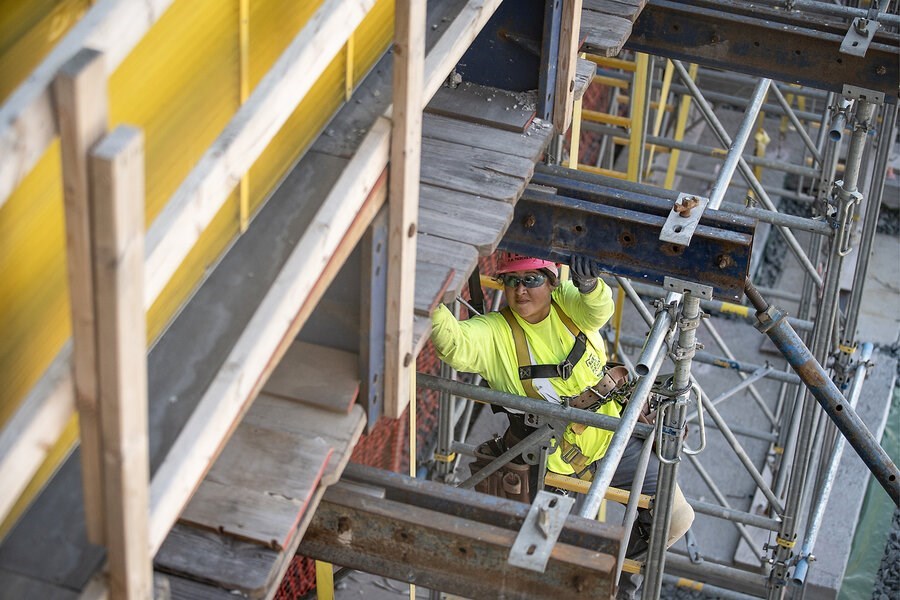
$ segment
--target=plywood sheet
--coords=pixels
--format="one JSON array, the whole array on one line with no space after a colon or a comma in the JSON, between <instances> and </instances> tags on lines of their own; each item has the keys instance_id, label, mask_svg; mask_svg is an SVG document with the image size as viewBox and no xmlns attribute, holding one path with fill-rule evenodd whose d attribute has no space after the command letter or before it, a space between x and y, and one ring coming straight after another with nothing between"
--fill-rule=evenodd
<instances>
[{"instance_id":1,"label":"plywood sheet","mask_svg":"<svg viewBox=\"0 0 900 600\"><path fill-rule=\"evenodd\" d=\"M525 101L512 92L478 85L468 82L464 82L455 88L441 87L426 107L425 112L437 114L492 126L493 128L524 132L536 114L534 108L525 105Z\"/></svg>"},{"instance_id":2,"label":"plywood sheet","mask_svg":"<svg viewBox=\"0 0 900 600\"><path fill-rule=\"evenodd\" d=\"M357 397L360 388L358 354L295 340L263 388L264 392L292 399L335 412L347 413Z\"/></svg>"}]
</instances>

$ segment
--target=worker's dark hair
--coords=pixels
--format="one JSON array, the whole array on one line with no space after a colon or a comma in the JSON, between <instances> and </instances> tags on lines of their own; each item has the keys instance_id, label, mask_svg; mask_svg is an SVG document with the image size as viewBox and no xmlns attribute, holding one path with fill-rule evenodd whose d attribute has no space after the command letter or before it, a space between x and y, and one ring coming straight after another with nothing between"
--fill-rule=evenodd
<instances>
[{"instance_id":1,"label":"worker's dark hair","mask_svg":"<svg viewBox=\"0 0 900 600\"><path fill-rule=\"evenodd\" d=\"M550 284L551 288L556 288L559 284L559 279L557 275L551 270L547 268L543 268L538 271L546 276Z\"/></svg>"}]
</instances>

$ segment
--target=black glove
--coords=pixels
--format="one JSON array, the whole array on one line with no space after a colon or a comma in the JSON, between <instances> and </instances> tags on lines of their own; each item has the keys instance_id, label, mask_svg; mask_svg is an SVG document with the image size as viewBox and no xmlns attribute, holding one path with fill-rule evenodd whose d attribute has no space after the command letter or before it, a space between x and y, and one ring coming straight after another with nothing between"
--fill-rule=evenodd
<instances>
[{"instance_id":1,"label":"black glove","mask_svg":"<svg viewBox=\"0 0 900 600\"><path fill-rule=\"evenodd\" d=\"M582 294L586 294L591 292L596 288L601 270L598 262L584 255L573 255L571 261L571 271L574 284Z\"/></svg>"}]
</instances>

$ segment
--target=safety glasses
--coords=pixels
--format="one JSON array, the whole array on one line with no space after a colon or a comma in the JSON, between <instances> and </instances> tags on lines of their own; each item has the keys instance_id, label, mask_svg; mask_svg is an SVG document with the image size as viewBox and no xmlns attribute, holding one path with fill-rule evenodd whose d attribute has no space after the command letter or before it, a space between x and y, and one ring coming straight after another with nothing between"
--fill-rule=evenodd
<instances>
[{"instance_id":1,"label":"safety glasses","mask_svg":"<svg viewBox=\"0 0 900 600\"><path fill-rule=\"evenodd\" d=\"M505 274L498 277L506 287L515 288L521 283L527 288L537 288L543 285L546 280L546 276L542 274L528 274L522 277L510 274Z\"/></svg>"}]
</instances>

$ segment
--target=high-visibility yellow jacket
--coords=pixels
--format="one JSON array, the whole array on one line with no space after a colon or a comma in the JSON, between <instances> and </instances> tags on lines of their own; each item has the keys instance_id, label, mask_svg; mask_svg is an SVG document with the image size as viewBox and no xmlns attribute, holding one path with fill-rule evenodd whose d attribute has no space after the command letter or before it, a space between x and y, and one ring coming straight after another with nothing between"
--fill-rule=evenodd
<instances>
[{"instance_id":1,"label":"high-visibility yellow jacket","mask_svg":"<svg viewBox=\"0 0 900 600\"><path fill-rule=\"evenodd\" d=\"M441 359L458 371L479 373L493 389L522 396L527 395L518 376L518 366L513 336L509 325L500 313L494 312L459 322L445 306L441 305L434 313L432 319L433 330L431 338ZM560 404L562 396L577 396L588 387L598 383L607 360L604 343L598 331L612 315L614 308L610 289L600 279L596 288L588 294L581 294L571 282L563 282L552 294L552 298L587 337L586 351L567 380L557 377L532 380L537 391L546 400ZM551 306L549 316L537 324L530 324L512 312L524 331L533 364L558 364L568 356L575 339L560 318L555 307ZM576 446L592 462L604 456L613 432L589 427L577 436L569 426L564 433L565 439ZM563 474L573 473L574 469L561 458L561 453L557 452L548 457L548 469ZM621 408L616 402L609 402L597 409L598 413L619 417Z\"/></svg>"}]
</instances>

